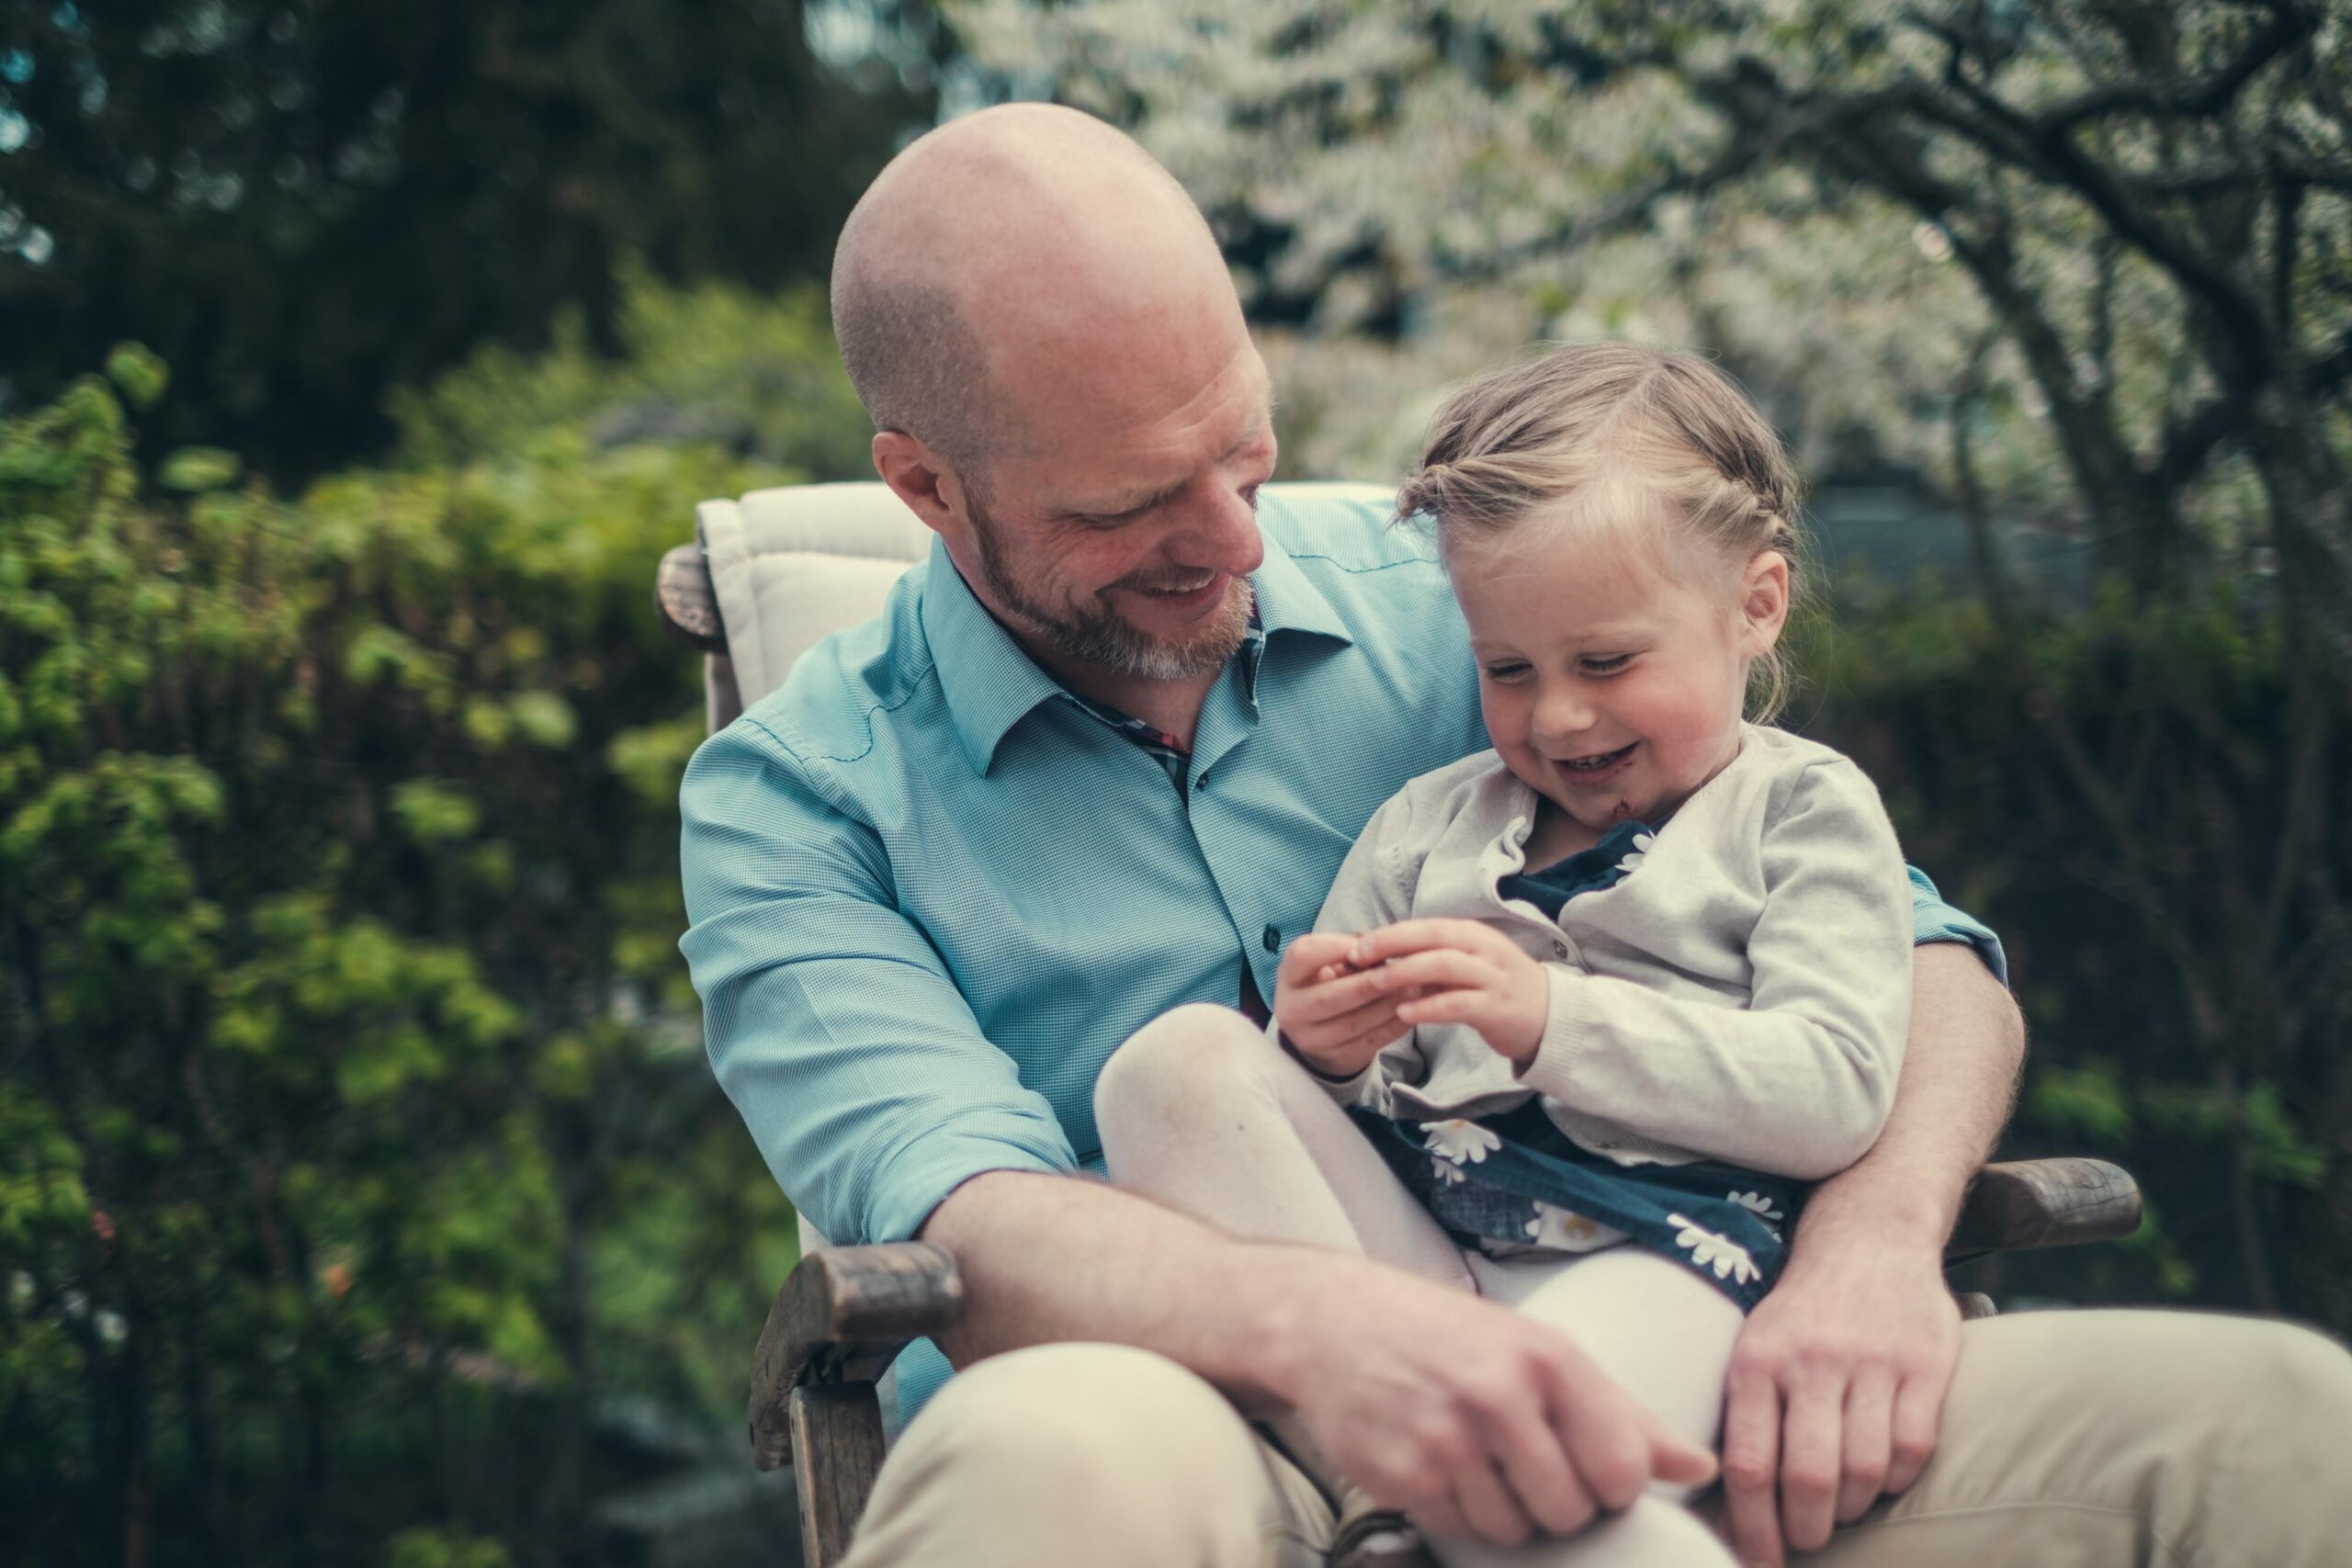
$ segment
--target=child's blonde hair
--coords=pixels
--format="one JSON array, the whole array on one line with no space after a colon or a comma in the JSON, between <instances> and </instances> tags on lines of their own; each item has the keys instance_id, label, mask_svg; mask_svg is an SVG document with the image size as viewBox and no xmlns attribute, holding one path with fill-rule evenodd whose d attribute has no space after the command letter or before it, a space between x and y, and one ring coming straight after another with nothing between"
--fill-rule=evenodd
<instances>
[{"instance_id":1,"label":"child's blonde hair","mask_svg":"<svg viewBox=\"0 0 2352 1568\"><path fill-rule=\"evenodd\" d=\"M1398 520L1431 516L1447 562L1490 549L1537 513L1564 530L1604 532L1661 569L1671 570L1659 532L1672 527L1723 568L1732 583L1763 550L1779 550L1788 561L1792 603L1801 588L1796 482L1779 438L1736 386L1712 364L1692 355L1624 344L1563 345L1484 376L1455 390L1437 412L1419 466L1396 498ZM1791 681L1778 645L1750 667L1750 705L1757 720L1767 723L1781 710Z\"/></svg>"}]
</instances>

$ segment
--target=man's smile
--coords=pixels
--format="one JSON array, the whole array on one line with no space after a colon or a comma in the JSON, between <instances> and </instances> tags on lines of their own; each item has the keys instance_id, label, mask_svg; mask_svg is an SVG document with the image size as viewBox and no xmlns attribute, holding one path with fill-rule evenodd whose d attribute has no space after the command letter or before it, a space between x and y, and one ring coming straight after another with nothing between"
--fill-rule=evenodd
<instances>
[{"instance_id":1,"label":"man's smile","mask_svg":"<svg viewBox=\"0 0 2352 1568\"><path fill-rule=\"evenodd\" d=\"M1231 580L1222 572L1211 571L1197 580L1182 580L1171 585L1128 585L1131 591L1177 610L1202 609L1220 603L1228 590Z\"/></svg>"}]
</instances>

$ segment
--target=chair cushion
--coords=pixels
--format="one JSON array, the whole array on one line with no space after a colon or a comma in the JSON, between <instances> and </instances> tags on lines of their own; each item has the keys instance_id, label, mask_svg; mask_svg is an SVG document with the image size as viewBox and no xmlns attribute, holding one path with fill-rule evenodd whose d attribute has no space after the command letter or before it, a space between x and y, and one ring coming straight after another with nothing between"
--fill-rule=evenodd
<instances>
[{"instance_id":1,"label":"chair cushion","mask_svg":"<svg viewBox=\"0 0 2352 1568\"><path fill-rule=\"evenodd\" d=\"M709 500L697 507L697 525L724 625L741 700L748 707L778 685L796 660L820 637L879 615L889 589L907 567L927 554L932 534L888 489L877 481L783 487L749 492L737 501Z\"/></svg>"}]
</instances>

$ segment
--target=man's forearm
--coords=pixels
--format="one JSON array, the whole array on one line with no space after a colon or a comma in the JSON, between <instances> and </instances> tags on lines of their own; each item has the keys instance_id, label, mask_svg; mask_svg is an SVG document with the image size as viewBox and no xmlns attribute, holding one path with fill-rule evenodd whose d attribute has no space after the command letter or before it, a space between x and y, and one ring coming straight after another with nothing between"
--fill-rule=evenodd
<instances>
[{"instance_id":1,"label":"man's forearm","mask_svg":"<svg viewBox=\"0 0 2352 1568\"><path fill-rule=\"evenodd\" d=\"M1264 1354L1278 1327L1289 1275L1313 1268L1319 1256L1299 1248L1238 1241L1198 1221L1105 1185L1073 1178L1001 1170L966 1181L933 1211L920 1235L956 1254L969 1303L963 1323L940 1343L958 1368L992 1354L1041 1343L1083 1340L1122 1343L1155 1351L1197 1372L1250 1409L1272 1409L1280 1404Z\"/></svg>"},{"instance_id":2,"label":"man's forearm","mask_svg":"<svg viewBox=\"0 0 2352 1568\"><path fill-rule=\"evenodd\" d=\"M1878 1141L1858 1163L1819 1187L1806 1205L1793 1246L1794 1259L1848 1242L1857 1246L1916 1245L1938 1250L1949 1235L1968 1183L1996 1140L2011 1109L2024 1050L2023 1022L2012 998L1969 947L1959 943L1937 943L1915 949L1913 1014L1893 1111Z\"/></svg>"}]
</instances>

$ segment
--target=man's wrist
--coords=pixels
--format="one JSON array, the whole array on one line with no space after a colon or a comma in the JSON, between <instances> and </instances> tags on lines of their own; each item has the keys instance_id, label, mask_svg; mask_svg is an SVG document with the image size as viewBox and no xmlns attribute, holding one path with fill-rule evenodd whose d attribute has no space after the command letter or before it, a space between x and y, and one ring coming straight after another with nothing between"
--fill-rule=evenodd
<instances>
[{"instance_id":1,"label":"man's wrist","mask_svg":"<svg viewBox=\"0 0 2352 1568\"><path fill-rule=\"evenodd\" d=\"M1344 1267L1347 1258L1317 1249L1283 1244L1236 1243L1252 1254L1246 1261L1250 1282L1235 1295L1227 1320L1234 1330L1207 1375L1249 1414L1283 1413L1296 1406L1321 1314L1314 1307L1334 1269Z\"/></svg>"},{"instance_id":2,"label":"man's wrist","mask_svg":"<svg viewBox=\"0 0 2352 1568\"><path fill-rule=\"evenodd\" d=\"M1931 1260L1938 1268L1956 1216L1956 1205L1913 1186L1897 1190L1876 1179L1878 1173L1857 1167L1822 1184L1808 1201L1798 1221L1790 1263L1855 1252L1870 1252Z\"/></svg>"}]
</instances>

